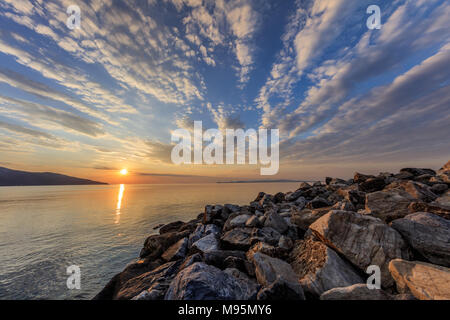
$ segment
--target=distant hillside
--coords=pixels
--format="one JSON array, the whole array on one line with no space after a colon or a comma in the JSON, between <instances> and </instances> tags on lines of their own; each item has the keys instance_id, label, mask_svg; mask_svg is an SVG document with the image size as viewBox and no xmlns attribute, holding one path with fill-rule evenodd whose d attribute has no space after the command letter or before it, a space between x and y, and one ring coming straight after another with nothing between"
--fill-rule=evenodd
<instances>
[{"instance_id":1,"label":"distant hillside","mask_svg":"<svg viewBox=\"0 0 450 320\"><path fill-rule=\"evenodd\" d=\"M28 186L51 185L102 185L107 183L100 182L84 179L82 179L65 175L48 172L31 172L12 170L4 167L0 167L0 186Z\"/></svg>"}]
</instances>

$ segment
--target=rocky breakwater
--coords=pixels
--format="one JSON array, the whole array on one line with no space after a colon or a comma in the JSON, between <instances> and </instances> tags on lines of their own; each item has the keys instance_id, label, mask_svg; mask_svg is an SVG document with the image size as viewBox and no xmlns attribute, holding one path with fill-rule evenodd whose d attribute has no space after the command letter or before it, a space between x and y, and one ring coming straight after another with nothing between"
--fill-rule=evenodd
<instances>
[{"instance_id":1,"label":"rocky breakwater","mask_svg":"<svg viewBox=\"0 0 450 320\"><path fill-rule=\"evenodd\" d=\"M396 174L382 173L377 176L355 173L354 178L349 180L327 178L325 183L302 183L296 191L272 195L261 193L247 206L230 205L208 205L198 218L188 222L174 222L160 228L159 233L147 238L138 259L113 278L94 299L124 299L147 300L172 299L188 300L211 299L265 300L278 299L300 300L309 299L364 299L381 300L426 299L450 299L450 162L437 172L430 169L406 168ZM380 268L381 289L369 289L366 283L368 277L367 268L374 265Z\"/></svg>"}]
</instances>

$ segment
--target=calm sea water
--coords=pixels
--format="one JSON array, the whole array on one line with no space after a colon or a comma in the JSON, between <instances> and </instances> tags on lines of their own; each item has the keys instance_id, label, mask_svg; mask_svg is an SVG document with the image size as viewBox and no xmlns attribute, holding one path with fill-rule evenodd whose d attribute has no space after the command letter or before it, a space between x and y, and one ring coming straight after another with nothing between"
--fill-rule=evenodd
<instances>
[{"instance_id":1,"label":"calm sea water","mask_svg":"<svg viewBox=\"0 0 450 320\"><path fill-rule=\"evenodd\" d=\"M19 187L0 187L0 299L92 299L112 277L138 256L146 237L157 232L152 229L159 224L180 220L187 221L196 217L203 209L206 204L221 204L230 203L244 205L253 200L259 191L271 193L291 191L295 190L299 183L252 184L143 185L73 186ZM81 269L81 290L68 290L66 284L67 278L66 267L77 264Z\"/></svg>"}]
</instances>

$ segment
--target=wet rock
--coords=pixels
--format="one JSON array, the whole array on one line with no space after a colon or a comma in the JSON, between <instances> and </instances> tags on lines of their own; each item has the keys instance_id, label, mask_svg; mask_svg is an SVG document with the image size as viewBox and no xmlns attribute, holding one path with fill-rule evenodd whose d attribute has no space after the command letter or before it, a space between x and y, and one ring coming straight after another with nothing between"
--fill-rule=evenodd
<instances>
[{"instance_id":1,"label":"wet rock","mask_svg":"<svg viewBox=\"0 0 450 320\"><path fill-rule=\"evenodd\" d=\"M404 191L400 190L393 189L393 190L384 191L380 191L372 193L368 193L366 196L365 207L366 212L371 214L373 216L381 219L387 222L403 217L410 213L408 207L413 200L414 202L414 198Z\"/></svg>"},{"instance_id":2,"label":"wet rock","mask_svg":"<svg viewBox=\"0 0 450 320\"><path fill-rule=\"evenodd\" d=\"M390 261L389 270L396 283L398 291L401 293L407 293L411 292L417 299L424 300L450 300L450 269L445 267L435 265L427 263L414 261L407 261L399 259Z\"/></svg>"},{"instance_id":3,"label":"wet rock","mask_svg":"<svg viewBox=\"0 0 450 320\"><path fill-rule=\"evenodd\" d=\"M305 206L309 209L315 209L319 208L328 207L330 206L330 203L325 199L320 197L316 197Z\"/></svg>"},{"instance_id":4,"label":"wet rock","mask_svg":"<svg viewBox=\"0 0 450 320\"><path fill-rule=\"evenodd\" d=\"M296 275L289 264L282 260L270 257L258 252L253 255L253 261L255 268L256 277L259 283L267 288L269 286L277 280L284 282L292 291L296 292L300 299L304 300L304 296L303 292L302 287L298 284Z\"/></svg>"},{"instance_id":5,"label":"wet rock","mask_svg":"<svg viewBox=\"0 0 450 320\"><path fill-rule=\"evenodd\" d=\"M324 292L333 288L340 287L346 287L358 283L365 282L349 263L343 260L331 249L321 242L310 239L302 241L298 241L290 256L291 265L297 274L304 291L316 296L320 296Z\"/></svg>"},{"instance_id":6,"label":"wet rock","mask_svg":"<svg viewBox=\"0 0 450 320\"><path fill-rule=\"evenodd\" d=\"M203 225L205 224L198 224L196 229L189 235L189 242L188 246L191 247L193 243L210 234L214 234L215 236L219 235L221 231L219 227L217 225L211 224Z\"/></svg>"},{"instance_id":7,"label":"wet rock","mask_svg":"<svg viewBox=\"0 0 450 320\"><path fill-rule=\"evenodd\" d=\"M250 282L242 281L227 273L213 266L198 262L179 272L170 285L165 297L166 300L246 300L255 299L257 294L258 286Z\"/></svg>"},{"instance_id":8,"label":"wet rock","mask_svg":"<svg viewBox=\"0 0 450 320\"><path fill-rule=\"evenodd\" d=\"M221 237L220 241L223 249L232 250L241 250L245 251L249 249L251 245L251 241L252 229L248 228L235 228L229 231L228 231Z\"/></svg>"},{"instance_id":9,"label":"wet rock","mask_svg":"<svg viewBox=\"0 0 450 320\"><path fill-rule=\"evenodd\" d=\"M187 252L188 244L188 239L189 238L185 237L167 249L162 255L162 259L168 262L171 261L182 259L186 256Z\"/></svg>"},{"instance_id":10,"label":"wet rock","mask_svg":"<svg viewBox=\"0 0 450 320\"><path fill-rule=\"evenodd\" d=\"M376 265L380 267L381 271L381 279L382 285L386 288L393 286L393 280L389 274L388 269L389 262L393 259L397 258L410 259L410 252L408 246L398 232L384 223L380 220L366 215L362 215L354 212L340 211L331 211L312 224L310 228L319 239L346 257L354 265L365 271L369 265Z\"/></svg>"},{"instance_id":11,"label":"wet rock","mask_svg":"<svg viewBox=\"0 0 450 320\"><path fill-rule=\"evenodd\" d=\"M191 251L194 252L201 252L203 253L219 249L219 241L216 236L216 235L211 233L203 237L192 244Z\"/></svg>"},{"instance_id":12,"label":"wet rock","mask_svg":"<svg viewBox=\"0 0 450 320\"><path fill-rule=\"evenodd\" d=\"M287 231L288 227L288 225L284 220L277 212L273 211L272 211L268 213L267 212L264 225L265 227L269 227L274 229L280 233L282 234L283 233Z\"/></svg>"},{"instance_id":13,"label":"wet rock","mask_svg":"<svg viewBox=\"0 0 450 320\"><path fill-rule=\"evenodd\" d=\"M345 287L340 287L331 289L323 293L320 297L321 300L393 300L392 296L386 292L380 289L369 289L366 284L355 284L351 286Z\"/></svg>"},{"instance_id":14,"label":"wet rock","mask_svg":"<svg viewBox=\"0 0 450 320\"><path fill-rule=\"evenodd\" d=\"M430 213L421 212L417 213L411 214L402 219L394 220L391 225L396 230L397 230L410 245L430 262L436 264L448 267L450 266L450 221Z\"/></svg>"}]
</instances>

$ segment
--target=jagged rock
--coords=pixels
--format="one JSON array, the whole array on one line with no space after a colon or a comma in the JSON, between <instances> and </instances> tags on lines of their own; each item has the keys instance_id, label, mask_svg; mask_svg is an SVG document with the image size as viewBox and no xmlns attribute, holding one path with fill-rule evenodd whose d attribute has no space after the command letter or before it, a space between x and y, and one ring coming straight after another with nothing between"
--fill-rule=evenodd
<instances>
[{"instance_id":1,"label":"jagged rock","mask_svg":"<svg viewBox=\"0 0 450 320\"><path fill-rule=\"evenodd\" d=\"M330 204L327 200L320 197L316 197L305 206L309 209L316 209L330 206Z\"/></svg>"},{"instance_id":2,"label":"jagged rock","mask_svg":"<svg viewBox=\"0 0 450 320\"><path fill-rule=\"evenodd\" d=\"M414 181L431 186L435 183L431 180L435 176L428 174L424 174L419 176L418 176L414 178Z\"/></svg>"},{"instance_id":3,"label":"jagged rock","mask_svg":"<svg viewBox=\"0 0 450 320\"><path fill-rule=\"evenodd\" d=\"M342 179L337 178L333 178L327 177L325 180L326 185L346 185L347 183L348 182Z\"/></svg>"},{"instance_id":4,"label":"jagged rock","mask_svg":"<svg viewBox=\"0 0 450 320\"><path fill-rule=\"evenodd\" d=\"M285 236L281 236L279 241L278 243L278 247L286 251L288 251L292 249L294 244L293 245L293 241L289 237Z\"/></svg>"},{"instance_id":5,"label":"jagged rock","mask_svg":"<svg viewBox=\"0 0 450 320\"><path fill-rule=\"evenodd\" d=\"M398 181L392 183L385 188L385 190L389 190L396 189L404 190L406 192L412 197L417 200L428 202L434 201L437 197L431 190L429 186L418 182L412 181Z\"/></svg>"},{"instance_id":6,"label":"jagged rock","mask_svg":"<svg viewBox=\"0 0 450 320\"><path fill-rule=\"evenodd\" d=\"M244 227L247 221L252 217L251 215L243 214L244 215L240 215L230 220L229 227L233 228L240 227Z\"/></svg>"},{"instance_id":7,"label":"jagged rock","mask_svg":"<svg viewBox=\"0 0 450 320\"><path fill-rule=\"evenodd\" d=\"M186 230L182 232L172 232L166 233L159 235L153 235L149 237L145 240L144 245L140 253L140 258L148 257L151 259L157 258L171 246L183 238L189 236L190 232L189 230Z\"/></svg>"},{"instance_id":8,"label":"jagged rock","mask_svg":"<svg viewBox=\"0 0 450 320\"><path fill-rule=\"evenodd\" d=\"M404 173L406 172L411 174L414 176L418 176L426 174L435 175L436 175L436 172L434 170L430 169L408 168L404 168L400 170L400 173Z\"/></svg>"},{"instance_id":9,"label":"jagged rock","mask_svg":"<svg viewBox=\"0 0 450 320\"><path fill-rule=\"evenodd\" d=\"M192 244L191 250L194 252L201 252L203 253L219 249L219 242L216 236L216 235L211 233L203 237Z\"/></svg>"},{"instance_id":10,"label":"jagged rock","mask_svg":"<svg viewBox=\"0 0 450 320\"><path fill-rule=\"evenodd\" d=\"M271 245L277 245L281 236L281 234L276 230L270 227L264 227L260 229L255 228L252 232L252 239L249 241L253 244L259 241L264 242Z\"/></svg>"},{"instance_id":11,"label":"jagged rock","mask_svg":"<svg viewBox=\"0 0 450 320\"><path fill-rule=\"evenodd\" d=\"M408 172L402 172L394 175L395 180L410 180L414 178L414 175Z\"/></svg>"},{"instance_id":12,"label":"jagged rock","mask_svg":"<svg viewBox=\"0 0 450 320\"><path fill-rule=\"evenodd\" d=\"M321 300L392 300L394 299L391 295L384 291L380 289L369 289L366 284L356 284L346 287L339 287L331 289L323 293L320 297Z\"/></svg>"},{"instance_id":13,"label":"jagged rock","mask_svg":"<svg viewBox=\"0 0 450 320\"><path fill-rule=\"evenodd\" d=\"M232 204L225 204L221 214L222 219L226 221L228 218L230 214L235 213L240 211L240 206Z\"/></svg>"},{"instance_id":14,"label":"jagged rock","mask_svg":"<svg viewBox=\"0 0 450 320\"><path fill-rule=\"evenodd\" d=\"M246 256L249 261L253 261L253 255L258 252L267 255L271 257L278 258L282 257L284 253L283 249L268 244L263 242L258 242L255 244L247 251Z\"/></svg>"},{"instance_id":15,"label":"jagged rock","mask_svg":"<svg viewBox=\"0 0 450 320\"><path fill-rule=\"evenodd\" d=\"M273 196L269 194L264 194L262 198L259 201L259 205L263 207L265 207L273 204Z\"/></svg>"},{"instance_id":16,"label":"jagged rock","mask_svg":"<svg viewBox=\"0 0 450 320\"><path fill-rule=\"evenodd\" d=\"M249 276L245 273L236 268L228 267L223 271L226 273L241 281L245 282L248 287L252 293L251 301L252 300L254 300L253 290L258 291L261 287L253 278L249 278ZM254 275L254 267L252 264L253 272L253 277Z\"/></svg>"},{"instance_id":17,"label":"jagged rock","mask_svg":"<svg viewBox=\"0 0 450 320\"><path fill-rule=\"evenodd\" d=\"M423 256L432 263L448 267L450 266L450 221L430 213L420 212L418 213L410 214L404 218L392 221L391 226L398 231L409 244Z\"/></svg>"},{"instance_id":18,"label":"jagged rock","mask_svg":"<svg viewBox=\"0 0 450 320\"><path fill-rule=\"evenodd\" d=\"M230 250L243 250L245 251L249 249L251 245L251 241L252 229L248 228L235 228L229 231L228 231L222 236L220 240L223 248Z\"/></svg>"},{"instance_id":19,"label":"jagged rock","mask_svg":"<svg viewBox=\"0 0 450 320\"><path fill-rule=\"evenodd\" d=\"M361 191L368 193L379 191L381 191L385 186L385 180L382 178L377 177L375 178L370 178L359 184L359 187Z\"/></svg>"},{"instance_id":20,"label":"jagged rock","mask_svg":"<svg viewBox=\"0 0 450 320\"><path fill-rule=\"evenodd\" d=\"M284 300L282 301L291 300L304 300L304 294L299 292L298 290L295 290L289 286L286 282L281 279L277 279L266 287L264 287L259 291L257 296L257 300Z\"/></svg>"},{"instance_id":21,"label":"jagged rock","mask_svg":"<svg viewBox=\"0 0 450 320\"><path fill-rule=\"evenodd\" d=\"M159 233L162 234L168 233L171 232L177 232L179 228L185 224L185 223L181 221L177 221L165 225L160 228Z\"/></svg>"},{"instance_id":22,"label":"jagged rock","mask_svg":"<svg viewBox=\"0 0 450 320\"><path fill-rule=\"evenodd\" d=\"M312 224L310 228L317 237L331 247L342 254L352 263L363 271L370 265L376 265L380 267L381 271L381 279L382 285L386 288L392 286L393 281L388 272L388 265L391 260L397 258L409 259L410 253L407 245L398 232L384 223L379 219L369 216L347 211L331 211Z\"/></svg>"},{"instance_id":23,"label":"jagged rock","mask_svg":"<svg viewBox=\"0 0 450 320\"><path fill-rule=\"evenodd\" d=\"M229 256L224 260L224 264L226 268L229 268L236 269L246 274L253 276L255 276L255 270L254 265L245 259L233 256Z\"/></svg>"},{"instance_id":24,"label":"jagged rock","mask_svg":"<svg viewBox=\"0 0 450 320\"><path fill-rule=\"evenodd\" d=\"M273 198L273 202L276 203L280 203L284 201L285 201L285 194L281 192L277 192Z\"/></svg>"},{"instance_id":25,"label":"jagged rock","mask_svg":"<svg viewBox=\"0 0 450 320\"><path fill-rule=\"evenodd\" d=\"M225 262L227 258L232 257L233 257L241 259L246 259L246 257L245 253L241 251L225 250L213 250L205 253L204 254L204 262L210 265L212 265L218 268L223 269L227 268L227 264Z\"/></svg>"},{"instance_id":26,"label":"jagged rock","mask_svg":"<svg viewBox=\"0 0 450 320\"><path fill-rule=\"evenodd\" d=\"M392 189L394 190L380 191L366 194L366 199L365 210L373 216L381 219L387 222L403 217L410 213L408 209L409 204L415 199L406 192L401 190Z\"/></svg>"},{"instance_id":27,"label":"jagged rock","mask_svg":"<svg viewBox=\"0 0 450 320\"><path fill-rule=\"evenodd\" d=\"M188 244L188 239L189 238L185 237L167 249L162 255L163 260L167 261L172 261L180 259L182 259L186 256L187 252Z\"/></svg>"},{"instance_id":28,"label":"jagged rock","mask_svg":"<svg viewBox=\"0 0 450 320\"><path fill-rule=\"evenodd\" d=\"M208 235L210 234L219 235L221 231L219 227L213 224L209 224L205 225L203 224L199 224L195 230L189 235L189 242L188 246L191 247L193 243L197 241L203 237Z\"/></svg>"},{"instance_id":29,"label":"jagged rock","mask_svg":"<svg viewBox=\"0 0 450 320\"><path fill-rule=\"evenodd\" d=\"M445 219L450 220L450 207L444 206L439 204L435 202L433 203L413 202L409 205L408 209L409 209L411 213L420 212L427 212L432 213L441 217Z\"/></svg>"},{"instance_id":30,"label":"jagged rock","mask_svg":"<svg viewBox=\"0 0 450 320\"><path fill-rule=\"evenodd\" d=\"M302 286L304 291L316 296L320 296L324 292L333 288L340 287L346 287L358 283L362 283L363 280L349 263L343 260L331 249L321 242L310 239L302 241L298 241L290 256L291 265L298 276L299 282Z\"/></svg>"},{"instance_id":31,"label":"jagged rock","mask_svg":"<svg viewBox=\"0 0 450 320\"><path fill-rule=\"evenodd\" d=\"M297 210L299 210L303 209L306 205L307 202L305 198L304 197L300 197L294 202L297 208Z\"/></svg>"},{"instance_id":32,"label":"jagged rock","mask_svg":"<svg viewBox=\"0 0 450 320\"><path fill-rule=\"evenodd\" d=\"M284 220L277 212L273 211L266 213L266 217L264 225L265 227L269 227L274 229L280 233L282 233L281 234L286 232L288 228L288 225Z\"/></svg>"},{"instance_id":33,"label":"jagged rock","mask_svg":"<svg viewBox=\"0 0 450 320\"><path fill-rule=\"evenodd\" d=\"M354 183L360 184L361 183L365 181L370 178L375 178L375 176L371 175L367 175L356 172L353 179Z\"/></svg>"},{"instance_id":34,"label":"jagged rock","mask_svg":"<svg viewBox=\"0 0 450 320\"><path fill-rule=\"evenodd\" d=\"M326 208L316 209L312 210L308 209L304 209L298 212L294 212L290 219L291 223L304 230L307 230L311 224L324 215L330 211L333 208L330 207Z\"/></svg>"},{"instance_id":35,"label":"jagged rock","mask_svg":"<svg viewBox=\"0 0 450 320\"><path fill-rule=\"evenodd\" d=\"M424 300L450 300L450 269L445 267L435 265L427 263L414 261L407 261L399 259L395 259L390 262L389 266L389 270L397 285L397 288L400 293L406 293L411 292L417 299Z\"/></svg>"},{"instance_id":36,"label":"jagged rock","mask_svg":"<svg viewBox=\"0 0 450 320\"><path fill-rule=\"evenodd\" d=\"M354 205L356 209L360 209L364 208L365 203L366 199L366 195L364 192L354 189L351 188L354 186L352 186L346 189L341 188L337 190L337 194L341 196L346 200L350 202Z\"/></svg>"},{"instance_id":37,"label":"jagged rock","mask_svg":"<svg viewBox=\"0 0 450 320\"><path fill-rule=\"evenodd\" d=\"M285 196L286 201L291 202L295 201L300 197L302 196L302 190L297 190L294 192L286 195L286 198Z\"/></svg>"},{"instance_id":38,"label":"jagged rock","mask_svg":"<svg viewBox=\"0 0 450 320\"><path fill-rule=\"evenodd\" d=\"M180 261L175 261L173 262L169 262L153 270L131 279L127 281L122 285L121 285L120 289L115 296L114 299L121 300L128 300L138 295L143 291L152 288L158 290L157 296L161 298L161 292L163 295L169 284L177 272L180 265Z\"/></svg>"},{"instance_id":39,"label":"jagged rock","mask_svg":"<svg viewBox=\"0 0 450 320\"><path fill-rule=\"evenodd\" d=\"M448 161L443 167L438 170L438 173L442 173L450 171L450 161Z\"/></svg>"},{"instance_id":40,"label":"jagged rock","mask_svg":"<svg viewBox=\"0 0 450 320\"><path fill-rule=\"evenodd\" d=\"M354 211L356 211L356 209L354 205L349 201L348 200L344 200L336 203L330 208L333 210Z\"/></svg>"},{"instance_id":41,"label":"jagged rock","mask_svg":"<svg viewBox=\"0 0 450 320\"><path fill-rule=\"evenodd\" d=\"M445 206L450 208L450 190L449 190L443 195L442 195L433 202L439 205Z\"/></svg>"},{"instance_id":42,"label":"jagged rock","mask_svg":"<svg viewBox=\"0 0 450 320\"><path fill-rule=\"evenodd\" d=\"M302 287L298 284L296 275L289 264L282 260L275 258L270 257L258 252L253 254L252 261L254 263L255 267L256 278L261 285L268 287L277 280L284 282L291 290L297 293L301 300L304 300L304 296L303 292Z\"/></svg>"},{"instance_id":43,"label":"jagged rock","mask_svg":"<svg viewBox=\"0 0 450 320\"><path fill-rule=\"evenodd\" d=\"M165 297L166 300L245 300L256 299L257 292L259 288L250 282L246 282L238 279L231 275L215 267L199 262L179 272L170 285Z\"/></svg>"},{"instance_id":44,"label":"jagged rock","mask_svg":"<svg viewBox=\"0 0 450 320\"><path fill-rule=\"evenodd\" d=\"M251 216L247 221L246 220L245 227L249 227L251 228L256 227L260 227L262 224L258 217L259 216L253 215L255 216Z\"/></svg>"},{"instance_id":45,"label":"jagged rock","mask_svg":"<svg viewBox=\"0 0 450 320\"><path fill-rule=\"evenodd\" d=\"M202 262L203 260L203 258L201 254L200 253L196 253L194 254L189 256L185 258L179 269L180 272L182 270L197 262Z\"/></svg>"},{"instance_id":46,"label":"jagged rock","mask_svg":"<svg viewBox=\"0 0 450 320\"><path fill-rule=\"evenodd\" d=\"M438 184L440 183L432 185L430 191L437 195L439 195L445 193L448 189L448 185L446 184Z\"/></svg>"}]
</instances>

